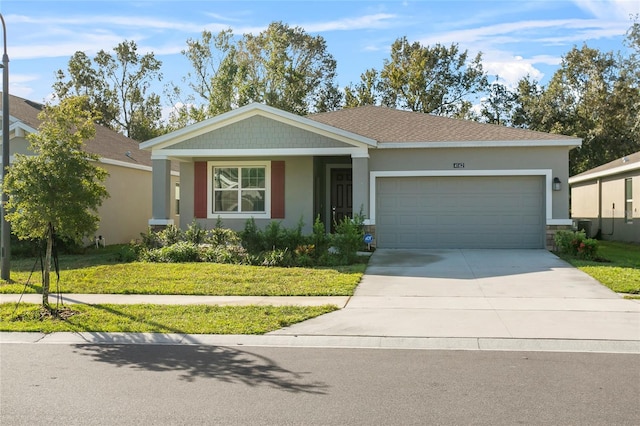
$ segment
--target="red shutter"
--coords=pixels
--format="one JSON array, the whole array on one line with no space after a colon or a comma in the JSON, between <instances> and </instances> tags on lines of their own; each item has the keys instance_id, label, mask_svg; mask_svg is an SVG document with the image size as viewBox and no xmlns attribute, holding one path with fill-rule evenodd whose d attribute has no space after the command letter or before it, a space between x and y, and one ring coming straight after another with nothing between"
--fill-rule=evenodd
<instances>
[{"instance_id":1,"label":"red shutter","mask_svg":"<svg viewBox=\"0 0 640 426\"><path fill-rule=\"evenodd\" d=\"M271 219L285 219L285 161L271 161Z\"/></svg>"},{"instance_id":2,"label":"red shutter","mask_svg":"<svg viewBox=\"0 0 640 426\"><path fill-rule=\"evenodd\" d=\"M206 218L207 216L207 162L194 162L194 216L197 218Z\"/></svg>"}]
</instances>

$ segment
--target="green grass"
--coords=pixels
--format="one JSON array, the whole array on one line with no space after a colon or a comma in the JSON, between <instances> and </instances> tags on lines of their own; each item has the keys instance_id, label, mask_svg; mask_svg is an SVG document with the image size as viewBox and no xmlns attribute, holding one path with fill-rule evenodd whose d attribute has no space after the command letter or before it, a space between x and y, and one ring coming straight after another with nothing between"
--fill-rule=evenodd
<instances>
[{"instance_id":1,"label":"green grass","mask_svg":"<svg viewBox=\"0 0 640 426\"><path fill-rule=\"evenodd\" d=\"M240 295L279 296L352 295L364 272L366 264L332 268L271 268L241 265L225 265L209 263L162 264L136 262L122 263L117 261L117 253L122 248L117 246L104 249L89 249L85 254L60 256L61 277L59 291L66 293L223 295ZM199 305L181 306L159 305L71 305L74 314L63 319L42 315L40 305L7 303L0 305L0 331L41 332L135 332L203 334L262 334L336 310L337 306L211 306ZM11 283L0 282L0 293L41 293L39 260L34 259L12 260ZM52 276L52 291L57 291L54 274Z\"/></svg>"},{"instance_id":2,"label":"green grass","mask_svg":"<svg viewBox=\"0 0 640 426\"><path fill-rule=\"evenodd\" d=\"M47 333L56 332L139 332L162 333L211 334L262 334L336 310L336 306L330 305L309 307L289 306L278 307L272 306L211 306L199 305L183 306L161 305L72 305L73 314L64 320L50 317L41 318L41 309L39 305L29 304L21 304L17 307L12 303L0 304L0 331L41 332Z\"/></svg>"},{"instance_id":3,"label":"green grass","mask_svg":"<svg viewBox=\"0 0 640 426\"><path fill-rule=\"evenodd\" d=\"M173 264L136 262L132 263L117 263L113 252L93 250L86 255L60 256L60 273L59 291L63 293L118 294L149 294L272 296L337 296L352 295L366 268L364 264L332 268L271 268L243 265L226 265L211 263L193 263ZM0 282L0 293L41 293L41 281L39 265L25 290L25 285L35 262L33 258L12 263L11 277L14 283ZM52 291L57 292L54 275L52 275Z\"/></svg>"},{"instance_id":4,"label":"green grass","mask_svg":"<svg viewBox=\"0 0 640 426\"><path fill-rule=\"evenodd\" d=\"M598 256L610 262L599 262L577 259L565 256L560 256L565 260L579 269L590 275L614 291L620 293L626 293L634 295L640 295L640 245L631 243L616 242L608 241L598 241Z\"/></svg>"}]
</instances>

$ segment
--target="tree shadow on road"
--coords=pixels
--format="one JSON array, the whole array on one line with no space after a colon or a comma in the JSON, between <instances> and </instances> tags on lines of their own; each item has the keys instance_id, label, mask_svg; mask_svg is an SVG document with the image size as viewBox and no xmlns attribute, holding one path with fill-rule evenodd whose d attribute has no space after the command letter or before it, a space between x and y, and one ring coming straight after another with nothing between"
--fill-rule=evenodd
<instances>
[{"instance_id":1,"label":"tree shadow on road","mask_svg":"<svg viewBox=\"0 0 640 426\"><path fill-rule=\"evenodd\" d=\"M228 347L195 345L77 345L75 353L91 357L96 361L108 363L119 368L123 367L156 372L177 372L180 379L191 382L199 378L209 378L228 383L236 383L251 386L264 386L292 393L327 394L328 384L306 380L305 376L312 374L291 371L278 365L274 360L261 355Z\"/></svg>"}]
</instances>

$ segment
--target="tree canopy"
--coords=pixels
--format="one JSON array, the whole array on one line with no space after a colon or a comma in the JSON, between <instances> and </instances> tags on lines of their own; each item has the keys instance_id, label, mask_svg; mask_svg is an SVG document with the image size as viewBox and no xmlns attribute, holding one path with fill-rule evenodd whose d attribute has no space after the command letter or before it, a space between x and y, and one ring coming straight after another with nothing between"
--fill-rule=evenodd
<instances>
[{"instance_id":1,"label":"tree canopy","mask_svg":"<svg viewBox=\"0 0 640 426\"><path fill-rule=\"evenodd\" d=\"M308 35L301 27L291 27L280 22L274 22L257 35L246 34L237 38L230 29L214 35L208 31L204 31L200 39L187 41L187 49L182 52L191 63L191 69L184 78L184 82L195 94L180 101L184 108L178 110L173 119L173 127L201 120L253 102L259 102L301 115L311 112L335 109L340 105L341 94L335 83L336 60L327 51L326 41L321 37ZM174 99L180 99L185 91L175 85L172 92Z\"/></svg>"},{"instance_id":2,"label":"tree canopy","mask_svg":"<svg viewBox=\"0 0 640 426\"><path fill-rule=\"evenodd\" d=\"M580 48L575 47L564 56L560 67L553 75L547 86L542 86L528 78L521 79L517 91L517 105L513 117L514 124L534 130L576 136L583 139L582 146L570 151L570 173L576 174L640 150L640 127L637 120L640 115L640 75L638 67L637 22L628 33L630 42L637 50L628 57L615 52L602 52L584 45Z\"/></svg>"},{"instance_id":3,"label":"tree canopy","mask_svg":"<svg viewBox=\"0 0 640 426\"><path fill-rule=\"evenodd\" d=\"M300 115L365 105L379 105L483 122L575 136L583 138L583 146L570 151L571 173L575 174L636 151L640 150L640 24L636 19L626 34L624 52L603 52L588 46L575 47L565 54L559 67L545 86L527 76L519 81L517 87L508 87L498 79L490 84L482 63L482 54L471 55L456 44L425 46L401 36L392 43L389 55L380 68L368 68L360 75L360 81L341 89L336 84L336 62L322 37L309 35L301 28L275 21L259 34L236 35L229 29L215 34L204 30L199 39L188 39L183 53L190 66L180 85L172 84L167 94L174 110L167 124L161 120L161 98L151 91L152 82L161 78L161 64L152 54L140 55L134 42L125 41L116 47L112 55L101 50L92 61L84 52L76 52L69 62L67 72L59 70L54 89L59 98L84 94L91 109L99 113L98 122L140 141L154 137L164 132L206 119L253 102L260 102Z\"/></svg>"},{"instance_id":4,"label":"tree canopy","mask_svg":"<svg viewBox=\"0 0 640 426\"><path fill-rule=\"evenodd\" d=\"M362 74L360 84L346 88L348 106L378 103L391 107L453 117L466 117L472 108L471 96L482 93L488 85L486 74L483 69L481 60L482 56L479 52L473 59L469 59L467 50L461 51L455 42L448 47L440 44L433 46L424 46L418 42L410 43L405 36L396 40L391 46L390 57L385 60L381 72L372 69Z\"/></svg>"},{"instance_id":5,"label":"tree canopy","mask_svg":"<svg viewBox=\"0 0 640 426\"><path fill-rule=\"evenodd\" d=\"M57 98L62 99L72 96L86 96L88 108L96 112L98 123L138 141L145 141L165 132L161 121L161 97L151 90L152 83L162 79L161 68L162 62L156 59L153 53L138 54L136 42L125 40L114 48L112 54L101 49L92 61L84 52L78 51L70 58L66 72L58 69L53 87Z\"/></svg>"}]
</instances>

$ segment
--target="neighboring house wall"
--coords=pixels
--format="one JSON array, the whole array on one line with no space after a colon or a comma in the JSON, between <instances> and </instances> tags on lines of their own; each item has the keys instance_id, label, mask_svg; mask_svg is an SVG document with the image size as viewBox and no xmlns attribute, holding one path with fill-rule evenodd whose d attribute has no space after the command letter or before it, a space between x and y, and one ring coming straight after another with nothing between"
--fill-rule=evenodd
<instances>
[{"instance_id":1,"label":"neighboring house wall","mask_svg":"<svg viewBox=\"0 0 640 426\"><path fill-rule=\"evenodd\" d=\"M589 237L599 237L606 240L640 242L640 175L636 172L629 172L576 183L572 184L572 217L576 223L581 222L586 228L590 228ZM625 208L626 202L625 183L626 179L631 179L632 185L632 204L631 221L625 220Z\"/></svg>"},{"instance_id":2,"label":"neighboring house wall","mask_svg":"<svg viewBox=\"0 0 640 426\"><path fill-rule=\"evenodd\" d=\"M110 176L105 180L105 185L110 196L103 203L98 212L101 220L96 235L102 236L107 244L126 243L140 237L140 233L145 231L148 226L148 218L151 212L151 175L148 171L105 164L98 165L108 172Z\"/></svg>"},{"instance_id":3,"label":"neighboring house wall","mask_svg":"<svg viewBox=\"0 0 640 426\"><path fill-rule=\"evenodd\" d=\"M17 137L10 140L10 156L14 156L15 154L19 154L28 155L32 153L28 150L29 144L26 138L22 137Z\"/></svg>"}]
</instances>

